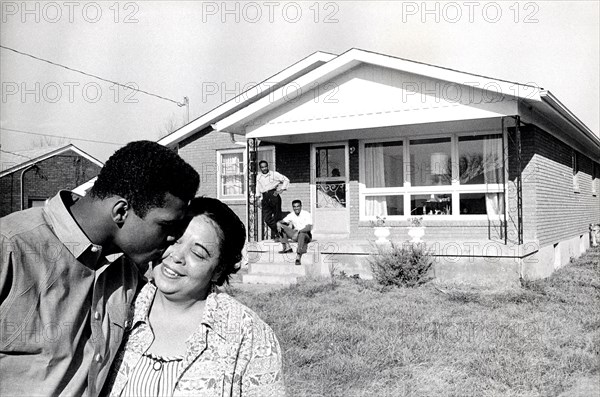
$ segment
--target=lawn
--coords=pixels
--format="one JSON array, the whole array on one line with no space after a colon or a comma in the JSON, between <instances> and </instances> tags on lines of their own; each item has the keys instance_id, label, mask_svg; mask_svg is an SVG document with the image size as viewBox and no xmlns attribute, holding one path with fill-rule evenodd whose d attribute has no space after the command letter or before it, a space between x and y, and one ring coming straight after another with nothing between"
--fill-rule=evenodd
<instances>
[{"instance_id":1,"label":"lawn","mask_svg":"<svg viewBox=\"0 0 600 397\"><path fill-rule=\"evenodd\" d=\"M600 375L600 249L596 248L556 272L548 279L524 283L520 289L490 291L474 288L457 289L430 283L418 288L380 288L374 282L343 277L308 281L286 288L268 291L232 286L227 291L259 314L272 327L279 338L284 354L284 373L289 396L550 396L567 395L582 382L594 383Z\"/></svg>"}]
</instances>

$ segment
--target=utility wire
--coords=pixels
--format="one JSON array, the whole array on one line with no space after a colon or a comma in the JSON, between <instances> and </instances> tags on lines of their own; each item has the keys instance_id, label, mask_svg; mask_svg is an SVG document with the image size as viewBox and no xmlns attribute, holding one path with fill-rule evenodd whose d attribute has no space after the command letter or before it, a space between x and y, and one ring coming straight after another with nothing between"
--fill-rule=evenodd
<instances>
[{"instance_id":1,"label":"utility wire","mask_svg":"<svg viewBox=\"0 0 600 397\"><path fill-rule=\"evenodd\" d=\"M95 140L80 138L73 138L71 137L54 135L50 134L38 133L27 131L0 127L0 130L25 134L44 136L52 137L57 138L62 138L70 140L74 140L90 142L97 143L108 144L120 146L125 145L122 143Z\"/></svg>"},{"instance_id":2,"label":"utility wire","mask_svg":"<svg viewBox=\"0 0 600 397\"><path fill-rule=\"evenodd\" d=\"M172 102L176 104L180 107L186 106L185 104L165 97L142 90L131 87L111 80L105 79L96 75L84 72L80 70L76 69L60 64L26 53L19 51L15 49L0 45L0 48L2 48L16 53L25 56L60 67L78 73L95 78L99 80L114 84L125 88L140 92L147 95L152 96L168 101Z\"/></svg>"}]
</instances>

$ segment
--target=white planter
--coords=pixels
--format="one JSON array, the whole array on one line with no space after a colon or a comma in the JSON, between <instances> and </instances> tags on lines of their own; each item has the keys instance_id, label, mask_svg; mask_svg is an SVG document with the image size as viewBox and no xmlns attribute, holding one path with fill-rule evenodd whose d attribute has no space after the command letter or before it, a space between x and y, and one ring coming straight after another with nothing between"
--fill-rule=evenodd
<instances>
[{"instance_id":1,"label":"white planter","mask_svg":"<svg viewBox=\"0 0 600 397\"><path fill-rule=\"evenodd\" d=\"M412 238L411 241L413 243L421 243L421 238L424 236L425 232L425 227L410 227L408 230L408 235Z\"/></svg>"},{"instance_id":2,"label":"white planter","mask_svg":"<svg viewBox=\"0 0 600 397\"><path fill-rule=\"evenodd\" d=\"M390 234L390 231L388 227L374 227L374 233L375 237L377 237L376 243L378 244L383 243L387 243L388 242L388 238Z\"/></svg>"}]
</instances>

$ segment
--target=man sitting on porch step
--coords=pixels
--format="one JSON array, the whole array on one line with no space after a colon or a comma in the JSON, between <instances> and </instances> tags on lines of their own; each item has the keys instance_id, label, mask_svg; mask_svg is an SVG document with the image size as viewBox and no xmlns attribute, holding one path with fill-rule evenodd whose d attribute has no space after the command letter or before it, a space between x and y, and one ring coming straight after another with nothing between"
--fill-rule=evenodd
<instances>
[{"instance_id":1,"label":"man sitting on porch step","mask_svg":"<svg viewBox=\"0 0 600 397\"><path fill-rule=\"evenodd\" d=\"M312 240L312 236L311 232L312 228L312 218L309 212L302 210L302 204L301 200L295 200L292 202L293 212L289 214L282 220L277 223L277 229L281 237L281 242L284 249L278 253L291 253L292 250L288 239L299 242L298 243L295 265L301 265L301 256L307 252L307 245Z\"/></svg>"},{"instance_id":2,"label":"man sitting on porch step","mask_svg":"<svg viewBox=\"0 0 600 397\"><path fill-rule=\"evenodd\" d=\"M280 194L287 189L290 182L287 177L275 171L270 171L267 161L261 159L259 166L261 173L257 175L256 186L257 198L261 204L263 220L271 230L271 236L276 242L278 234L277 223L281 218L281 199Z\"/></svg>"}]
</instances>

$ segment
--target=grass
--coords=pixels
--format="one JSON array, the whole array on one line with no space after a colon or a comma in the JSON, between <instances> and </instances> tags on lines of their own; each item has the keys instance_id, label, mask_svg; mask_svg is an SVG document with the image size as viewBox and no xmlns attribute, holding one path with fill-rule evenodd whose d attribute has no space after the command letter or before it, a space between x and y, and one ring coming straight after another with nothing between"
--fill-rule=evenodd
<instances>
[{"instance_id":1,"label":"grass","mask_svg":"<svg viewBox=\"0 0 600 397\"><path fill-rule=\"evenodd\" d=\"M556 272L548 279L523 282L520 289L492 291L474 288L457 289L429 284L419 288L383 288L370 281L342 278L307 282L282 289L260 292L232 287L227 291L257 312L276 331L284 353L284 372L289 396L555 396L570 391L580 379L596 381L600 373L600 249L596 248Z\"/></svg>"}]
</instances>

